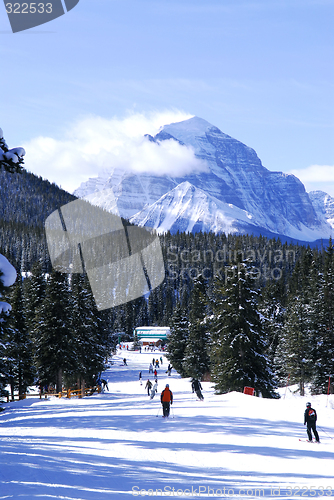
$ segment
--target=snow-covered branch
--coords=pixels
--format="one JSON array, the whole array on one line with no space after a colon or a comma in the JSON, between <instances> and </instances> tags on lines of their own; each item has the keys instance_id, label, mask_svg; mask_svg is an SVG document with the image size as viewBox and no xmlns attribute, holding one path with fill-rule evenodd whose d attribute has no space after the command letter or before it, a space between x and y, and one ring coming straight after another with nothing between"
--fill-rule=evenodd
<instances>
[{"instance_id":1,"label":"snow-covered branch","mask_svg":"<svg viewBox=\"0 0 334 500\"><path fill-rule=\"evenodd\" d=\"M22 165L24 162L24 158L25 152L24 148L20 147L9 149L7 144L3 136L3 132L0 127L0 167L4 167L5 170L12 173L15 172L20 173L23 169Z\"/></svg>"}]
</instances>

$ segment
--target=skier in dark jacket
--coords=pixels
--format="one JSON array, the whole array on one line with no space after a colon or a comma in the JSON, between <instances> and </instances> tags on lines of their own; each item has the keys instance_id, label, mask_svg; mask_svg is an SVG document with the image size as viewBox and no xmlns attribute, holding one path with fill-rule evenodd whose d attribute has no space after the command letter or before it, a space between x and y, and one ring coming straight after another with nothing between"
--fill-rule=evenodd
<instances>
[{"instance_id":1,"label":"skier in dark jacket","mask_svg":"<svg viewBox=\"0 0 334 500\"><path fill-rule=\"evenodd\" d=\"M311 403L307 403L306 408L304 415L304 425L308 424L307 425L307 430L308 438L309 442L312 442L312 432L310 431L313 431L316 441L316 442L320 442L318 433L316 429L317 414L315 410L311 407Z\"/></svg>"},{"instance_id":2,"label":"skier in dark jacket","mask_svg":"<svg viewBox=\"0 0 334 500\"><path fill-rule=\"evenodd\" d=\"M169 417L170 410L170 406L173 402L173 394L171 390L170 392L169 385L168 383L165 388L162 392L160 397L163 410L163 417Z\"/></svg>"},{"instance_id":3,"label":"skier in dark jacket","mask_svg":"<svg viewBox=\"0 0 334 500\"><path fill-rule=\"evenodd\" d=\"M148 379L146 384L145 387L147 390L149 397L150 395L150 391L152 387L152 382Z\"/></svg>"},{"instance_id":4,"label":"skier in dark jacket","mask_svg":"<svg viewBox=\"0 0 334 500\"><path fill-rule=\"evenodd\" d=\"M204 397L201 391L202 389L201 383L197 379L193 379L192 382L192 390L193 394L195 391L197 396L200 400L204 400Z\"/></svg>"}]
</instances>

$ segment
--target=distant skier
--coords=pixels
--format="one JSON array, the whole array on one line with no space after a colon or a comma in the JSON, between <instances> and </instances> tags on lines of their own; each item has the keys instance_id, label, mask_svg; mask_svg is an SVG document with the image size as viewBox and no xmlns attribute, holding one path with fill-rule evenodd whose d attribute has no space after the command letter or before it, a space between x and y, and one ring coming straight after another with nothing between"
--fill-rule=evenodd
<instances>
[{"instance_id":1,"label":"distant skier","mask_svg":"<svg viewBox=\"0 0 334 500\"><path fill-rule=\"evenodd\" d=\"M166 372L168 375L169 376L171 376L172 366L169 364Z\"/></svg>"},{"instance_id":2,"label":"distant skier","mask_svg":"<svg viewBox=\"0 0 334 500\"><path fill-rule=\"evenodd\" d=\"M160 363L162 366L163 363L163 359L161 355L160 357Z\"/></svg>"},{"instance_id":3,"label":"distant skier","mask_svg":"<svg viewBox=\"0 0 334 500\"><path fill-rule=\"evenodd\" d=\"M150 363L149 368L149 373L153 373L153 368L152 363Z\"/></svg>"},{"instance_id":4,"label":"distant skier","mask_svg":"<svg viewBox=\"0 0 334 500\"><path fill-rule=\"evenodd\" d=\"M151 392L150 399L153 399L155 395L156 394L158 389L158 385L156 381L152 388Z\"/></svg>"},{"instance_id":5,"label":"distant skier","mask_svg":"<svg viewBox=\"0 0 334 500\"><path fill-rule=\"evenodd\" d=\"M311 403L307 402L306 409L304 415L304 425L308 424L307 425L307 430L308 438L309 442L312 442L312 432L310 431L313 431L315 438L318 443L320 442L318 433L316 429L317 414L315 410L311 407Z\"/></svg>"},{"instance_id":6,"label":"distant skier","mask_svg":"<svg viewBox=\"0 0 334 500\"><path fill-rule=\"evenodd\" d=\"M197 379L193 379L192 382L192 390L193 394L195 392L197 396L200 400L204 400L204 397L201 391L202 389L201 383Z\"/></svg>"},{"instance_id":7,"label":"distant skier","mask_svg":"<svg viewBox=\"0 0 334 500\"><path fill-rule=\"evenodd\" d=\"M147 392L150 397L150 391L152 387L152 383L148 378L146 385L145 384L145 389L147 389Z\"/></svg>"},{"instance_id":8,"label":"distant skier","mask_svg":"<svg viewBox=\"0 0 334 500\"><path fill-rule=\"evenodd\" d=\"M125 366L127 366L127 362L125 357L123 360L124 367Z\"/></svg>"},{"instance_id":9,"label":"distant skier","mask_svg":"<svg viewBox=\"0 0 334 500\"><path fill-rule=\"evenodd\" d=\"M165 388L162 392L160 397L163 411L163 417L169 417L170 411L170 406L173 402L173 394L171 390L170 392L169 385L167 383Z\"/></svg>"},{"instance_id":10,"label":"distant skier","mask_svg":"<svg viewBox=\"0 0 334 500\"><path fill-rule=\"evenodd\" d=\"M157 371L155 368L154 372L154 376L156 379L157 375Z\"/></svg>"},{"instance_id":11,"label":"distant skier","mask_svg":"<svg viewBox=\"0 0 334 500\"><path fill-rule=\"evenodd\" d=\"M141 384L142 386L142 373L140 370L139 375L140 386Z\"/></svg>"},{"instance_id":12,"label":"distant skier","mask_svg":"<svg viewBox=\"0 0 334 500\"><path fill-rule=\"evenodd\" d=\"M103 390L106 389L109 391L108 384L106 380L105 379L101 379L102 387Z\"/></svg>"}]
</instances>

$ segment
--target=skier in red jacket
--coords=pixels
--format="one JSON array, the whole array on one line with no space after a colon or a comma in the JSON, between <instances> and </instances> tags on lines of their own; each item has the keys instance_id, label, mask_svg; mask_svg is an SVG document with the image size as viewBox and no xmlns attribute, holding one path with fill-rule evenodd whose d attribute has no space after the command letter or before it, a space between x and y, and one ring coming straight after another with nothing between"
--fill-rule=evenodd
<instances>
[{"instance_id":1,"label":"skier in red jacket","mask_svg":"<svg viewBox=\"0 0 334 500\"><path fill-rule=\"evenodd\" d=\"M170 392L169 385L167 383L165 388L162 392L160 397L163 411L163 417L169 417L170 411L170 406L173 402L173 394L171 390Z\"/></svg>"}]
</instances>

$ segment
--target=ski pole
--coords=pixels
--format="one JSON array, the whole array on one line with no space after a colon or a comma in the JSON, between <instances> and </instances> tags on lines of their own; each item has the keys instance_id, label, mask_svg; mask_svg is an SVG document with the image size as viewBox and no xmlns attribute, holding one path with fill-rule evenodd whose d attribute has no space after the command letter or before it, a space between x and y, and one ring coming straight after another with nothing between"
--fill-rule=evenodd
<instances>
[{"instance_id":1,"label":"ski pole","mask_svg":"<svg viewBox=\"0 0 334 500\"><path fill-rule=\"evenodd\" d=\"M158 411L156 417L158 417L160 411L160 407L159 405Z\"/></svg>"},{"instance_id":2,"label":"ski pole","mask_svg":"<svg viewBox=\"0 0 334 500\"><path fill-rule=\"evenodd\" d=\"M334 439L334 438L329 435L323 428L318 425L317 426L318 428L327 435L330 439Z\"/></svg>"},{"instance_id":3,"label":"ski pole","mask_svg":"<svg viewBox=\"0 0 334 500\"><path fill-rule=\"evenodd\" d=\"M173 406L171 405L172 414L172 418L174 418L175 417L174 412Z\"/></svg>"}]
</instances>

